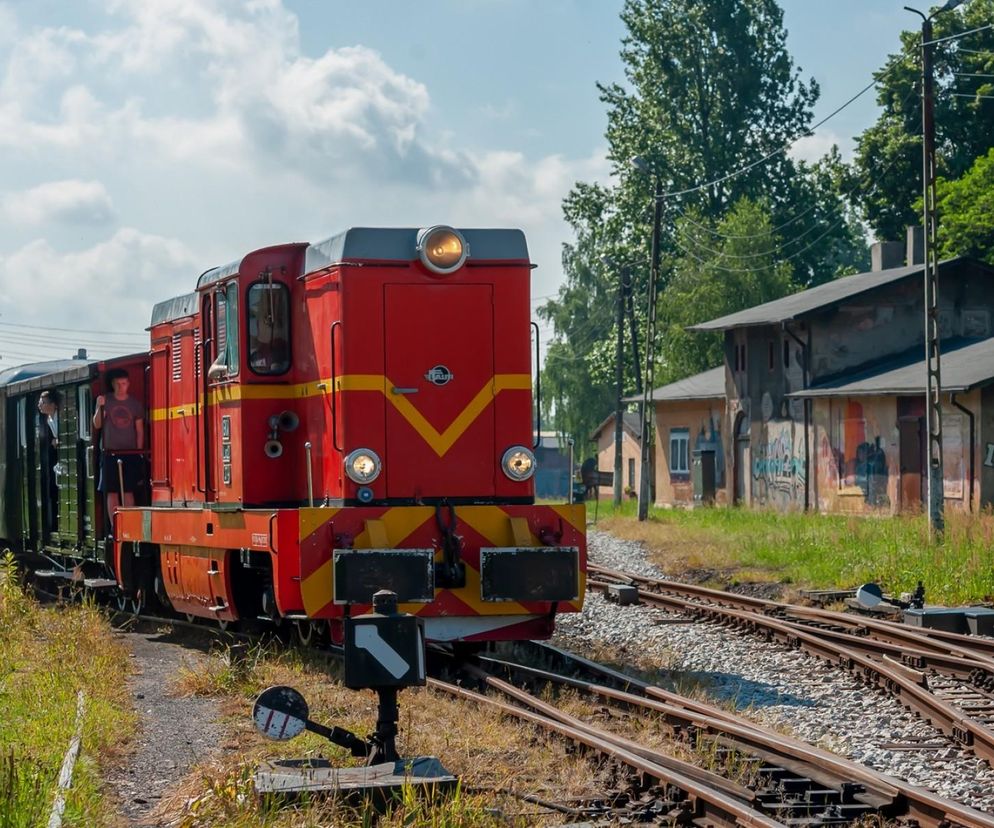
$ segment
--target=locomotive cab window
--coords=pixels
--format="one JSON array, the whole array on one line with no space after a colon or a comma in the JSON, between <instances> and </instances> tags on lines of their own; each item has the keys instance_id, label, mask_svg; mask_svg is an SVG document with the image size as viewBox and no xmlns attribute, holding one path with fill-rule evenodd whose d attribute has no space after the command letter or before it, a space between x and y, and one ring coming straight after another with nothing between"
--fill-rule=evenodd
<instances>
[{"instance_id":1,"label":"locomotive cab window","mask_svg":"<svg viewBox=\"0 0 994 828\"><path fill-rule=\"evenodd\" d=\"M289 290L282 283L267 281L256 283L250 286L247 297L247 304L249 365L254 373L264 375L284 374L290 366Z\"/></svg>"},{"instance_id":2,"label":"locomotive cab window","mask_svg":"<svg viewBox=\"0 0 994 828\"><path fill-rule=\"evenodd\" d=\"M214 317L216 348L216 356L208 372L209 379L220 380L237 375L239 370L238 329L238 298L237 283L231 282L223 289L217 291L214 296Z\"/></svg>"}]
</instances>

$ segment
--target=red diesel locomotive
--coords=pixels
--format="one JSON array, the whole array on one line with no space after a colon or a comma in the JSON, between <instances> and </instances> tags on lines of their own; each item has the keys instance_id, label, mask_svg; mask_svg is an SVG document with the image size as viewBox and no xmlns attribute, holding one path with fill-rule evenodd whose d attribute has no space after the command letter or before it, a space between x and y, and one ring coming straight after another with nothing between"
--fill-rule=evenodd
<instances>
[{"instance_id":1,"label":"red diesel locomotive","mask_svg":"<svg viewBox=\"0 0 994 828\"><path fill-rule=\"evenodd\" d=\"M149 355L75 365L0 383L7 419L21 417L43 388L59 387L66 405L60 421L70 445L60 445L77 497L61 496L56 523L46 527L44 510L5 517L4 536L19 549L63 562L44 575L84 572L93 586L108 586L94 567L106 563L121 595L136 604L154 599L180 613L229 623L243 619L294 622L305 641L326 633L339 640L343 615L365 611L378 588L397 592L404 610L422 616L430 640L471 641L548 637L557 612L580 610L585 578L585 515L583 505L535 505L529 296L531 263L521 231L435 227L424 229L354 228L320 243L270 246L202 274L194 292L154 306ZM92 489L98 433L87 424L106 369L126 368L133 393L146 400L148 486L144 505L121 508L112 517L112 535L101 545L101 503ZM5 485L6 498L32 475L16 471ZM40 503L49 489L38 479L34 488ZM74 509L76 526L62 526Z\"/></svg>"}]
</instances>

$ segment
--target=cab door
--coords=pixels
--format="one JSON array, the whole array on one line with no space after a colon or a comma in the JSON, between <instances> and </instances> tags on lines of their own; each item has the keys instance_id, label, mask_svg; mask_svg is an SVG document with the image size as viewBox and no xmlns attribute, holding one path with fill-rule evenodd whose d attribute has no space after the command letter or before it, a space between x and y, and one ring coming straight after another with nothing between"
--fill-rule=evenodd
<instances>
[{"instance_id":1,"label":"cab door","mask_svg":"<svg viewBox=\"0 0 994 828\"><path fill-rule=\"evenodd\" d=\"M385 393L386 455L384 466L388 498L451 497L491 497L495 495L493 288L488 285L389 285L385 286Z\"/></svg>"}]
</instances>

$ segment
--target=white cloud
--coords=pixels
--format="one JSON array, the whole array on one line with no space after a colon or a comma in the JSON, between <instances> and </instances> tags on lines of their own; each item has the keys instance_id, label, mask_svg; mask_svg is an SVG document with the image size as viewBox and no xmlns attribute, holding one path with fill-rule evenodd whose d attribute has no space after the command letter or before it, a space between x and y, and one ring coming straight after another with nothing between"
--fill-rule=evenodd
<instances>
[{"instance_id":1,"label":"white cloud","mask_svg":"<svg viewBox=\"0 0 994 828\"><path fill-rule=\"evenodd\" d=\"M838 146L844 158L848 158L852 153L852 141L844 139L833 131L824 129L812 135L803 137L794 142L788 153L793 159L813 163L825 156L834 146Z\"/></svg>"},{"instance_id":2,"label":"white cloud","mask_svg":"<svg viewBox=\"0 0 994 828\"><path fill-rule=\"evenodd\" d=\"M35 240L8 256L0 257L0 306L4 320L26 324L127 332L139 331L147 325L154 302L191 291L201 262L181 241L140 232L132 228L122 228L107 240L81 250L60 252L44 239Z\"/></svg>"},{"instance_id":3,"label":"white cloud","mask_svg":"<svg viewBox=\"0 0 994 828\"><path fill-rule=\"evenodd\" d=\"M3 211L8 220L19 223L38 225L57 221L81 224L102 224L112 220L114 213L113 205L109 194L101 182L69 179L45 183L21 192L4 194L2 201Z\"/></svg>"}]
</instances>

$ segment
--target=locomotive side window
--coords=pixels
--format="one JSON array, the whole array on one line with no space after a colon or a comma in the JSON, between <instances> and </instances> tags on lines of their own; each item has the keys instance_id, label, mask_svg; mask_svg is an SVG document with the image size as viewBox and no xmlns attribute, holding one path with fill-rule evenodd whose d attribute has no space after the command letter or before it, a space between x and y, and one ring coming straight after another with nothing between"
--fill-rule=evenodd
<instances>
[{"instance_id":1,"label":"locomotive side window","mask_svg":"<svg viewBox=\"0 0 994 828\"><path fill-rule=\"evenodd\" d=\"M209 377L213 379L227 378L238 374L239 369L238 332L238 298L237 283L231 282L226 288L215 293L216 357L209 371Z\"/></svg>"},{"instance_id":2,"label":"locomotive side window","mask_svg":"<svg viewBox=\"0 0 994 828\"><path fill-rule=\"evenodd\" d=\"M264 375L284 374L290 366L289 291L283 284L266 281L252 284L247 294L249 366L254 373Z\"/></svg>"}]
</instances>

